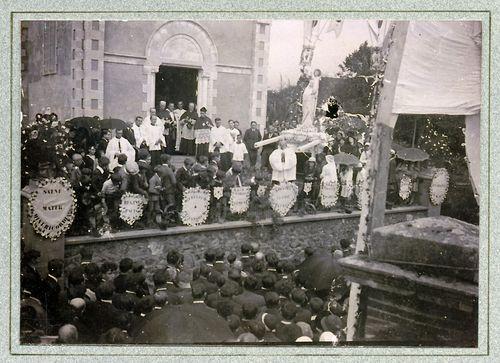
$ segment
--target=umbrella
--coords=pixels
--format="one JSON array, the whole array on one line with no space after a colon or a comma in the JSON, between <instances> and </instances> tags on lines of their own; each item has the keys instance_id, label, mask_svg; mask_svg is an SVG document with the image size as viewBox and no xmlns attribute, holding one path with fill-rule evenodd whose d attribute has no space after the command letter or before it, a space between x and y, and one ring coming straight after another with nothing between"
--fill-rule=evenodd
<instances>
[{"instance_id":1,"label":"umbrella","mask_svg":"<svg viewBox=\"0 0 500 363\"><path fill-rule=\"evenodd\" d=\"M398 151L397 152L397 157L403 160L408 161L414 162L426 160L429 158L429 154L422 150L417 148L405 148Z\"/></svg>"},{"instance_id":2,"label":"umbrella","mask_svg":"<svg viewBox=\"0 0 500 363\"><path fill-rule=\"evenodd\" d=\"M163 307L161 311L158 311L158 315L145 324L140 335L135 339L135 343L158 344L207 343L221 343L235 338L226 321L218 315L216 311L203 304L183 304L181 305L168 305Z\"/></svg>"},{"instance_id":3,"label":"umbrella","mask_svg":"<svg viewBox=\"0 0 500 363\"><path fill-rule=\"evenodd\" d=\"M127 123L125 121L118 119L111 118L107 119L104 119L100 121L100 127L103 129L123 129L127 127Z\"/></svg>"},{"instance_id":4,"label":"umbrella","mask_svg":"<svg viewBox=\"0 0 500 363\"><path fill-rule=\"evenodd\" d=\"M355 156L351 154L341 152L338 154L334 155L335 163L338 165L342 164L350 166L357 166L360 162L360 160Z\"/></svg>"},{"instance_id":5,"label":"umbrella","mask_svg":"<svg viewBox=\"0 0 500 363\"><path fill-rule=\"evenodd\" d=\"M391 148L397 153L403 149L407 148L395 142L392 142Z\"/></svg>"},{"instance_id":6,"label":"umbrella","mask_svg":"<svg viewBox=\"0 0 500 363\"><path fill-rule=\"evenodd\" d=\"M100 128L100 124L98 120L92 117L77 117L72 119L65 122L65 126L72 128L78 129L79 128L83 128L89 131L90 132L92 128Z\"/></svg>"},{"instance_id":7,"label":"umbrella","mask_svg":"<svg viewBox=\"0 0 500 363\"><path fill-rule=\"evenodd\" d=\"M326 251L318 251L304 261L298 266L299 274L299 280L304 281L305 287L310 289L313 288L317 290L330 290L333 280L336 279L339 283L337 286L341 295L344 293L347 288L343 280L343 270L338 261L333 258L331 254Z\"/></svg>"}]
</instances>

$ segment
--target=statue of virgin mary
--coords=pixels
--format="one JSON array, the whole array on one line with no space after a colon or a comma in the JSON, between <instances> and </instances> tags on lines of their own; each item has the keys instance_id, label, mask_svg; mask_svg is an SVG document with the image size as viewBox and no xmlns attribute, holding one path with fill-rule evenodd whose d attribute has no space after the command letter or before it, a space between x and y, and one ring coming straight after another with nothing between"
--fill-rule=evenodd
<instances>
[{"instance_id":1,"label":"statue of virgin mary","mask_svg":"<svg viewBox=\"0 0 500 363\"><path fill-rule=\"evenodd\" d=\"M303 93L302 102L302 121L301 125L304 127L313 127L314 120L315 116L318 96L319 83L321 76L321 72L319 69L315 69L313 75L310 80Z\"/></svg>"}]
</instances>

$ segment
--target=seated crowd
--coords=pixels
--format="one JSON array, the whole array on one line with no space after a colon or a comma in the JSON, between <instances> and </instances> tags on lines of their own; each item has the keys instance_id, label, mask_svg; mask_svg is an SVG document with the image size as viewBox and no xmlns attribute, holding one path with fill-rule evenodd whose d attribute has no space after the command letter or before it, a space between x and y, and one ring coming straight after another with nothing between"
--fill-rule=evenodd
<instances>
[{"instance_id":1,"label":"seated crowd","mask_svg":"<svg viewBox=\"0 0 500 363\"><path fill-rule=\"evenodd\" d=\"M166 253L164 267L146 273L142 262L125 257L117 264L110 261L94 262L91 249L81 248L79 261L66 267L62 260L49 260L47 274L43 279L35 267L39 254L36 250L24 251L21 267L21 342L34 344L53 342L64 344L105 344L150 343L151 339L144 331L149 322L174 312L172 306L204 305L200 309L219 316L218 320L225 321L233 335L223 342L260 343L328 342L334 344L345 339L345 331L348 289L342 278L336 279L335 286L325 290L318 290L311 287L297 269L302 261L279 258L274 252L263 253L257 244L242 244L239 255L209 248L204 251L204 260L196 262L191 268L183 266L184 256L173 248ZM342 250L332 251L333 258L339 258L349 251L349 241L340 240ZM305 261L320 252L308 247L304 249ZM195 336L188 343L197 343Z\"/></svg>"}]
</instances>

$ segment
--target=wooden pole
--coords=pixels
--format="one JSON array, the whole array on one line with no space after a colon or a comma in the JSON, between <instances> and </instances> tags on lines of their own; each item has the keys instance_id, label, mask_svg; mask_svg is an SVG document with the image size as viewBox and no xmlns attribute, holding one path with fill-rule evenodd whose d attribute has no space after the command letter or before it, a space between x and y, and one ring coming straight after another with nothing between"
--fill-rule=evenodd
<instances>
[{"instance_id":1,"label":"wooden pole","mask_svg":"<svg viewBox=\"0 0 500 363\"><path fill-rule=\"evenodd\" d=\"M363 187L367 188L368 193L367 203L362 208L356 246L356 254L366 254L372 230L383 225L384 223L390 152L392 143L392 133L398 115L392 113L394 96L407 34L409 21L398 21L392 23L382 48L382 55L387 61L383 81L378 90L380 93L375 112L375 118L370 147L370 157L367 164L368 176ZM364 294L360 285L352 282L349 300L349 305L347 323L347 340L351 341L363 338L364 330L361 325L365 318L366 310L362 304Z\"/></svg>"}]
</instances>

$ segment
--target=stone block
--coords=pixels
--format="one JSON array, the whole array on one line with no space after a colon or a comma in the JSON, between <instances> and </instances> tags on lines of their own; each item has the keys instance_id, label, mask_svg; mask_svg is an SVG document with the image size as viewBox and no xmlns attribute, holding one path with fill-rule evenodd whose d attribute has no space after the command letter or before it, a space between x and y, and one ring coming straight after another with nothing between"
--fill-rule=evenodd
<instances>
[{"instance_id":1,"label":"stone block","mask_svg":"<svg viewBox=\"0 0 500 363\"><path fill-rule=\"evenodd\" d=\"M425 272L435 271L446 275L457 276L457 272L461 273L466 272L462 277L475 279L474 275L478 268L479 227L448 217L440 216L438 217L428 217L381 227L374 230L370 244L370 257L374 260L406 265L415 268L422 268Z\"/></svg>"}]
</instances>

